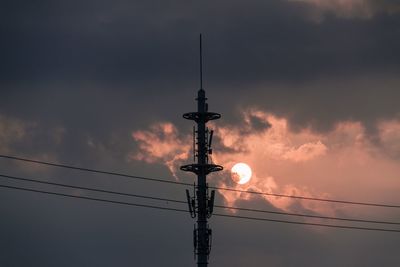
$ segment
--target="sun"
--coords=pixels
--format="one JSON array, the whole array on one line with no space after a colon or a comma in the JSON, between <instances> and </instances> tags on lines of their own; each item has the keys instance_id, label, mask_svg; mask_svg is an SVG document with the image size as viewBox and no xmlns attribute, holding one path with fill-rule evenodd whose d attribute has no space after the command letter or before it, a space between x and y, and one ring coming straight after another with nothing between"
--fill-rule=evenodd
<instances>
[{"instance_id":1,"label":"sun","mask_svg":"<svg viewBox=\"0 0 400 267\"><path fill-rule=\"evenodd\" d=\"M239 184L243 184L247 183L251 179L252 173L250 166L244 163L238 163L234 165L231 170L231 176L234 181Z\"/></svg>"}]
</instances>

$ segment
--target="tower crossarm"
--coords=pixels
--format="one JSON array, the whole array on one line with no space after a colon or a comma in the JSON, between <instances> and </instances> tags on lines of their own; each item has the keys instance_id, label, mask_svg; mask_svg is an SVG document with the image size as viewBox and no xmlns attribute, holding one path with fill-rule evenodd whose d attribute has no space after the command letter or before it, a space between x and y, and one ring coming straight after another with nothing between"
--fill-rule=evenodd
<instances>
[{"instance_id":1,"label":"tower crossarm","mask_svg":"<svg viewBox=\"0 0 400 267\"><path fill-rule=\"evenodd\" d=\"M183 118L190 120L194 120L196 122L204 121L205 123L209 121L214 120L221 118L221 116L219 113L211 112L191 112L183 114Z\"/></svg>"}]
</instances>

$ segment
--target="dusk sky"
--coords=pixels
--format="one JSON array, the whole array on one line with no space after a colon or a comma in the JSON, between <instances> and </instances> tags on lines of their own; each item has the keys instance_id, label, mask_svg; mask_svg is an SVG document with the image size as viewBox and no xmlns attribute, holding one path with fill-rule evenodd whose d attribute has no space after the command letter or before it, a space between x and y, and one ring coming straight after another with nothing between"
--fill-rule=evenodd
<instances>
[{"instance_id":1,"label":"dusk sky","mask_svg":"<svg viewBox=\"0 0 400 267\"><path fill-rule=\"evenodd\" d=\"M208 175L210 186L305 197L400 205L400 4L398 0L277 0L221 1L137 1L133 0L39 1L14 0L0 3L0 154L178 182L193 183L196 176L178 170L181 165L192 163L192 122L182 118L183 113L197 110L195 100L199 86L199 33L203 35L203 84L211 111L221 113L222 118L207 125L214 130L213 162L224 166L224 171ZM192 233L194 221L188 213L142 208L24 191L0 187L0 265L5 267L34 266L48 267L97 266L194 266ZM208 221L214 234L209 266L262 266L281 267L304 266L348 267L400 266L400 232L367 231L249 220L214 216ZM303 200L217 190L215 204L279 212L392 222L397 224L361 223L215 209L222 214L312 223L400 230L400 209ZM187 186L147 181L59 168L0 158L0 174L39 180L185 201ZM0 176L0 185L37 189L79 196L181 209L188 209L186 204L135 198L14 180ZM230 169L237 162L244 162L252 168L252 177L247 183L239 184L232 179Z\"/></svg>"}]
</instances>

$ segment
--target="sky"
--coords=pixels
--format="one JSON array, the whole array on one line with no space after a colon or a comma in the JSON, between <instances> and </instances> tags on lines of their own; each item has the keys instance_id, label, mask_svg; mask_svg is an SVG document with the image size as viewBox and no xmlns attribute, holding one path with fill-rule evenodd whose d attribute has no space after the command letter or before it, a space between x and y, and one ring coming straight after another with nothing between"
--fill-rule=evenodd
<instances>
[{"instance_id":1,"label":"sky","mask_svg":"<svg viewBox=\"0 0 400 267\"><path fill-rule=\"evenodd\" d=\"M207 125L214 130L213 162L224 166L224 171L208 176L209 185L278 194L400 205L400 109L398 103L400 96L400 3L396 0L349 0L141 1L31 1L17 0L0 3L0 154L193 184L195 176L179 170L179 166L192 162L191 139L193 122L183 119L181 114L196 110L195 98L199 87L199 33L203 34L203 84L211 111L221 113L222 118ZM194 221L188 213L149 209L0 188L0 266L194 266L192 235ZM397 248L400 244L400 233L350 230L237 219L214 216L208 221L214 233L209 266L364 266L396 266L400 264ZM0 174L179 200L185 200L185 186L151 182L63 169L0 158ZM217 190L215 204L301 214L400 222L400 209L336 204ZM0 184L45 190L80 196L94 197L173 208L186 209L185 205L69 189L11 180L2 177ZM400 229L397 225L378 225L219 210L223 214L307 222ZM245 162L252 168L253 176L247 184L239 185L231 179L230 169L236 162Z\"/></svg>"}]
</instances>

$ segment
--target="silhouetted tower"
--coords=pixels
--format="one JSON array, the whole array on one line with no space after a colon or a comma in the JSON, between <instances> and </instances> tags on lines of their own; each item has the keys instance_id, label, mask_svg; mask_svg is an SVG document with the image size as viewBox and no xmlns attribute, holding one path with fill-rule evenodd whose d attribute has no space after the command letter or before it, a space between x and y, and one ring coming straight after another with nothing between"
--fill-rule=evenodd
<instances>
[{"instance_id":1,"label":"silhouetted tower","mask_svg":"<svg viewBox=\"0 0 400 267\"><path fill-rule=\"evenodd\" d=\"M200 34L200 88L196 99L197 103L197 112L184 113L183 118L190 120L194 120L197 124L197 131L194 126L193 133L193 144L194 162L197 157L197 163L181 166L181 170L195 173L197 176L197 186L195 186L195 195L191 197L188 190L186 190L190 213L193 219L197 216L197 225L194 230L193 237L195 255L197 255L197 265L200 267L206 267L208 264L208 259L211 248L211 236L212 232L207 223L207 219L211 217L213 210L215 191L212 189L210 196L208 193L208 186L206 178L209 173L217 171L221 171L223 167L219 165L212 164L211 157L212 151L211 147L213 132L206 128L206 123L211 120L219 119L222 115L212 112L208 112L208 105L206 101L205 91L202 87L202 40Z\"/></svg>"}]
</instances>

